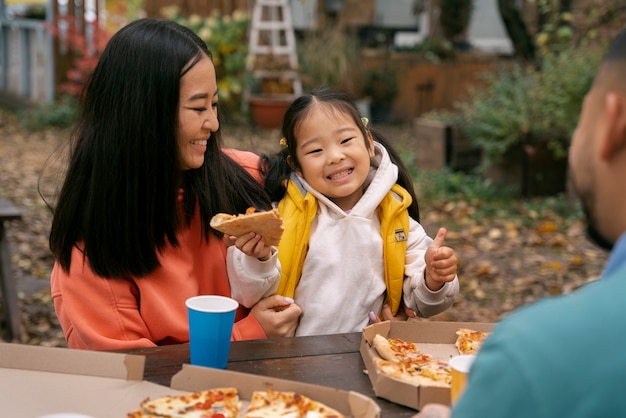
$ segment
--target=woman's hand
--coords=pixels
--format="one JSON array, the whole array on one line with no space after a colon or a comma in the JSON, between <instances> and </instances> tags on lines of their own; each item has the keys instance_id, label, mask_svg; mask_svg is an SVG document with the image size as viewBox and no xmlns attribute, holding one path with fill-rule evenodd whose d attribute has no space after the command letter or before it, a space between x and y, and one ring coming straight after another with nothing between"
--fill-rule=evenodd
<instances>
[{"instance_id":1,"label":"woman's hand","mask_svg":"<svg viewBox=\"0 0 626 418\"><path fill-rule=\"evenodd\" d=\"M227 246L234 245L241 251L248 256L259 259L261 261L266 261L272 256L272 246L266 245L265 240L262 236L253 232L250 232L239 237L224 235L223 241Z\"/></svg>"},{"instance_id":2,"label":"woman's hand","mask_svg":"<svg viewBox=\"0 0 626 418\"><path fill-rule=\"evenodd\" d=\"M300 307L294 303L293 299L278 295L274 295L263 299L258 302L252 308L251 313L263 328L268 338L275 337L287 337L294 336L298 321L302 311Z\"/></svg>"},{"instance_id":3,"label":"woman's hand","mask_svg":"<svg viewBox=\"0 0 626 418\"><path fill-rule=\"evenodd\" d=\"M426 265L425 274L426 285L430 290L435 291L439 290L446 282L450 282L454 280L457 274L458 260L453 249L443 245L447 231L445 228L440 228L433 242L426 251L425 258Z\"/></svg>"}]
</instances>

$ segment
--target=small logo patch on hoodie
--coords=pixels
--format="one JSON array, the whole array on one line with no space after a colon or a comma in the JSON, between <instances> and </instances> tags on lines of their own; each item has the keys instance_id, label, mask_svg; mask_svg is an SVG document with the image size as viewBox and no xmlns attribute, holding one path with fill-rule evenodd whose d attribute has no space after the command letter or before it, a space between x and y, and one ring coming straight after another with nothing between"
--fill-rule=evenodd
<instances>
[{"instance_id":1,"label":"small logo patch on hoodie","mask_svg":"<svg viewBox=\"0 0 626 418\"><path fill-rule=\"evenodd\" d=\"M407 241L407 238L404 229L398 229L394 231L395 235L395 238L396 242L403 242Z\"/></svg>"}]
</instances>

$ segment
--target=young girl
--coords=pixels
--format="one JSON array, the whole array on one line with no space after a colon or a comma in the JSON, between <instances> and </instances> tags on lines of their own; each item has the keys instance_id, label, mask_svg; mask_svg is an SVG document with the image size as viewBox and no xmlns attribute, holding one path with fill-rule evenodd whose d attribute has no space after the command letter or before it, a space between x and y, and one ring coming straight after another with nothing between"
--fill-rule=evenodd
<instances>
[{"instance_id":1,"label":"young girl","mask_svg":"<svg viewBox=\"0 0 626 418\"><path fill-rule=\"evenodd\" d=\"M243 274L249 280L267 281L269 288L280 275L271 252L258 236L242 237L228 251L220 235L210 229L209 220L217 212L238 213L250 206L270 209L271 201L259 183L258 158L255 154L221 149L217 83L211 55L203 41L190 30L171 21L143 19L128 24L114 35L105 49L86 88L80 116L72 140L67 173L55 207L49 244L56 261L51 276L51 290L56 312L70 348L116 349L188 342L189 337L185 299L202 294L230 295L228 274ZM250 313L243 308L238 311L233 334L234 340L293 335L300 309L282 297L275 296L258 303Z\"/></svg>"},{"instance_id":2,"label":"young girl","mask_svg":"<svg viewBox=\"0 0 626 418\"><path fill-rule=\"evenodd\" d=\"M313 335L359 331L369 323L371 311L379 315L388 304L392 315L397 315L402 304L424 318L443 311L452 305L459 291L456 256L451 248L442 246L446 231L442 228L433 242L419 223L419 211L410 176L396 154L381 135L369 129L349 97L339 92L323 89L296 99L285 113L281 143L286 147L275 156L264 158L262 169L265 173L265 185L284 219L285 232L277 251L283 272L277 294L294 298L303 311L295 335ZM266 290L259 286L257 297Z\"/></svg>"}]
</instances>

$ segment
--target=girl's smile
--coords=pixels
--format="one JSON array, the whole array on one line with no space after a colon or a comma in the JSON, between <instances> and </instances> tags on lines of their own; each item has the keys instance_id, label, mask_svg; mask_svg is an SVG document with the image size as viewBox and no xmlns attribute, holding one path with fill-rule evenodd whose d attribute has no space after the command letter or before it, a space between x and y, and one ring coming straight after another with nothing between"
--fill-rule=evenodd
<instances>
[{"instance_id":1,"label":"girl's smile","mask_svg":"<svg viewBox=\"0 0 626 418\"><path fill-rule=\"evenodd\" d=\"M333 181L341 181L346 180L346 178L354 172L354 168L350 168L335 173L328 176L326 177L330 180Z\"/></svg>"},{"instance_id":2,"label":"girl's smile","mask_svg":"<svg viewBox=\"0 0 626 418\"><path fill-rule=\"evenodd\" d=\"M297 159L300 165L299 172L310 185L328 198L344 211L350 210L363 195L363 185L370 171L370 160L374 153L373 141L370 134L365 138L351 116L321 103L314 106L309 114L298 126L295 131Z\"/></svg>"}]
</instances>

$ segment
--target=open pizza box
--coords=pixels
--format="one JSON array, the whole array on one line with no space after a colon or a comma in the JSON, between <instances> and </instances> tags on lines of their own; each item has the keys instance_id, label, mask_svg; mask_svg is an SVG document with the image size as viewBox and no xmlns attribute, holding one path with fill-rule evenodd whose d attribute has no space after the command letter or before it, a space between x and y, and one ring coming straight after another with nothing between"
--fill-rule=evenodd
<instances>
[{"instance_id":1,"label":"open pizza box","mask_svg":"<svg viewBox=\"0 0 626 418\"><path fill-rule=\"evenodd\" d=\"M5 343L0 343L0 415L13 418L35 418L57 413L80 414L95 418L124 418L127 413L136 409L146 397L154 398L166 395L177 395L210 388L229 386L237 388L245 406L253 390L263 390L270 387L276 390L296 391L325 403L350 417L359 418L380 418L380 409L374 400L361 394L309 384L230 371L185 365L172 379L170 387L156 384L143 380L145 356L95 351L77 350Z\"/></svg>"},{"instance_id":2,"label":"open pizza box","mask_svg":"<svg viewBox=\"0 0 626 418\"><path fill-rule=\"evenodd\" d=\"M406 321L387 321L373 324L365 328L362 335L360 351L376 396L418 410L430 403L450 404L450 388L431 386L418 386L393 379L379 372L373 359L380 356L371 344L376 334L391 338L397 338L417 343L422 352L430 354L434 359L447 361L450 357L460 354L454 344L457 338L456 331L460 328L467 328L479 331L491 331L494 324L490 323L410 320Z\"/></svg>"}]
</instances>

